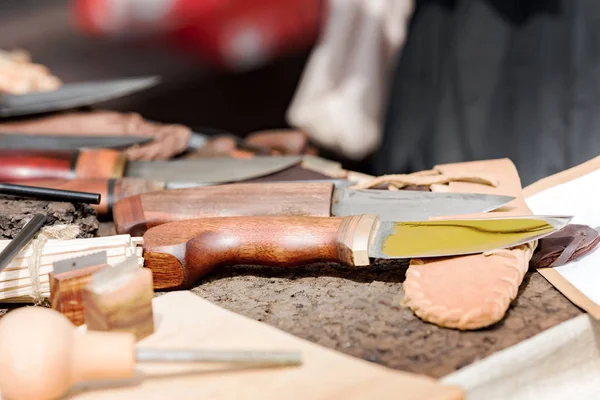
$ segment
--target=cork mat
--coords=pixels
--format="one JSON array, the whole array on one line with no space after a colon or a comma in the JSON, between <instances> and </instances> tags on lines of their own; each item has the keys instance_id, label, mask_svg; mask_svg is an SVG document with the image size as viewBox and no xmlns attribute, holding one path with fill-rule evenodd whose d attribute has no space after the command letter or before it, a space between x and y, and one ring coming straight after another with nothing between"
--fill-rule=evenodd
<instances>
[{"instance_id":1,"label":"cork mat","mask_svg":"<svg viewBox=\"0 0 600 400\"><path fill-rule=\"evenodd\" d=\"M316 399L322 400L351 399L456 400L465 399L460 388L440 384L433 379L384 368L322 347L223 309L186 291L179 291L155 298L153 304L156 332L138 343L140 347L151 348L238 349L299 351L302 356L302 364L294 367L270 368L248 368L215 364L190 364L146 363L138 364L136 378L126 381L82 384L73 389L71 399L163 399L167 398L231 400L238 399L284 399L293 400Z\"/></svg>"}]
</instances>

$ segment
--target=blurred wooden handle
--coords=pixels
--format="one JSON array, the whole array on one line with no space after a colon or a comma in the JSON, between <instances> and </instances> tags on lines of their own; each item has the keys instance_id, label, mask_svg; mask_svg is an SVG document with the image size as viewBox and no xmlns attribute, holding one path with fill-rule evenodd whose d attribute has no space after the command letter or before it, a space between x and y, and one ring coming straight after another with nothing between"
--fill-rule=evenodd
<instances>
[{"instance_id":1,"label":"blurred wooden handle","mask_svg":"<svg viewBox=\"0 0 600 400\"><path fill-rule=\"evenodd\" d=\"M265 131L259 131L249 134L245 140L248 145L258 146L275 150L284 154L294 154L299 155L304 153L309 143L308 137L304 132L296 130L267 130Z\"/></svg>"},{"instance_id":2,"label":"blurred wooden handle","mask_svg":"<svg viewBox=\"0 0 600 400\"><path fill-rule=\"evenodd\" d=\"M283 267L290 267L322 261L339 262L347 265L362 266L369 264L368 249L368 241L370 233L377 221L377 217L372 215L345 217L314 217L270 216L210 218L181 221L161 225L148 230L144 236L144 254L145 266L152 269L155 289L174 289L189 288L200 278L218 266L241 264L254 264Z\"/></svg>"},{"instance_id":3,"label":"blurred wooden handle","mask_svg":"<svg viewBox=\"0 0 600 400\"><path fill-rule=\"evenodd\" d=\"M293 183L255 183L220 185L158 191L128 197L115 203L113 207L113 217L117 234L140 236L149 228L166 223L181 220L210 217L287 215L302 216L315 216L326 217L330 216L334 184L325 182L307 182Z\"/></svg>"},{"instance_id":4,"label":"blurred wooden handle","mask_svg":"<svg viewBox=\"0 0 600 400\"><path fill-rule=\"evenodd\" d=\"M103 149L99 150L61 151L23 150L0 150L0 181L9 182L24 182L33 180L52 179L79 179L102 178L109 179L122 177L127 162L125 154L114 150Z\"/></svg>"}]
</instances>

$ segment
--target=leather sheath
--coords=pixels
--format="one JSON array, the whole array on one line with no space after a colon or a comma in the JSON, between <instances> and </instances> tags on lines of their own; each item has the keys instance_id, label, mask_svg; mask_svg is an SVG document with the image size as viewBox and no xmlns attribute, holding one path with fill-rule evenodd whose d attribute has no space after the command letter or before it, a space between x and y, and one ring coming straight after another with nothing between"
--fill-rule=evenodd
<instances>
[{"instance_id":1,"label":"leather sheath","mask_svg":"<svg viewBox=\"0 0 600 400\"><path fill-rule=\"evenodd\" d=\"M564 228L540 240L537 248L530 262L530 268L535 268L558 267L583 256L596 248L600 242L600 233L594 229L585 225L569 224Z\"/></svg>"}]
</instances>

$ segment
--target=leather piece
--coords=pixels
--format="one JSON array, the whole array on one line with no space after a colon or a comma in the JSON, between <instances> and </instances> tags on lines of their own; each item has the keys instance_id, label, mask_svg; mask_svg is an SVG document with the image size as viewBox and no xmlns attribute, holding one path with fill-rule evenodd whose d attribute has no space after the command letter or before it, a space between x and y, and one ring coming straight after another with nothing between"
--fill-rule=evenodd
<instances>
[{"instance_id":1,"label":"leather piece","mask_svg":"<svg viewBox=\"0 0 600 400\"><path fill-rule=\"evenodd\" d=\"M49 116L14 120L0 123L0 132L11 133L19 132L31 134L78 135L127 135L151 137L155 139L148 144L132 146L124 151L129 161L145 160L166 160L186 150L191 134L190 129L182 125L174 124L164 124L148 121L138 114L134 113L124 113L108 111L92 111L90 112L70 112L54 114Z\"/></svg>"},{"instance_id":2,"label":"leather piece","mask_svg":"<svg viewBox=\"0 0 600 400\"><path fill-rule=\"evenodd\" d=\"M496 179L484 173L474 174L469 171L460 171L457 173L445 173L434 168L433 170L421 171L409 174L403 174L385 175L378 177L366 182L363 182L353 186L354 189L370 189L378 187L382 185L388 185L389 190L400 189L413 186L428 186L446 184L450 182L472 182L497 187L498 183Z\"/></svg>"},{"instance_id":3,"label":"leather piece","mask_svg":"<svg viewBox=\"0 0 600 400\"><path fill-rule=\"evenodd\" d=\"M412 259L404 281L405 296L402 303L407 306L422 319L440 326L462 330L478 329L494 324L503 318L511 302L515 298L537 243L533 242L513 248L489 252L491 253L440 259ZM493 160L441 165L434 168L445 174L458 175L466 173L493 176L499 181L496 187L476 183L460 182L450 182L448 186L451 192L469 192L508 195L516 198L506 206L487 215L493 214L505 216L531 214L522 195L520 180L514 164L508 159Z\"/></svg>"},{"instance_id":4,"label":"leather piece","mask_svg":"<svg viewBox=\"0 0 600 400\"><path fill-rule=\"evenodd\" d=\"M210 137L203 146L185 154L183 158L225 157L242 158L251 158L257 155L296 155L307 154L316 155L319 151L308 144L308 138L303 132L290 130L270 130L266 131L259 131L251 133L244 139L232 135L218 134Z\"/></svg>"},{"instance_id":5,"label":"leather piece","mask_svg":"<svg viewBox=\"0 0 600 400\"><path fill-rule=\"evenodd\" d=\"M40 64L32 63L30 56L27 52L17 50L8 52L0 50L0 93L19 95L35 92L55 90L63 84L59 79L53 75L47 67Z\"/></svg>"},{"instance_id":6,"label":"leather piece","mask_svg":"<svg viewBox=\"0 0 600 400\"><path fill-rule=\"evenodd\" d=\"M585 225L569 224L564 228L540 240L537 248L530 262L530 268L535 268L558 267L585 255L597 247L600 242L600 233L594 229Z\"/></svg>"},{"instance_id":7,"label":"leather piece","mask_svg":"<svg viewBox=\"0 0 600 400\"><path fill-rule=\"evenodd\" d=\"M264 131L258 131L250 133L245 140L247 144L271 149L280 154L300 155L301 154L315 154L316 156L317 150L313 146L309 146L309 139L306 133L298 130L266 130Z\"/></svg>"}]
</instances>

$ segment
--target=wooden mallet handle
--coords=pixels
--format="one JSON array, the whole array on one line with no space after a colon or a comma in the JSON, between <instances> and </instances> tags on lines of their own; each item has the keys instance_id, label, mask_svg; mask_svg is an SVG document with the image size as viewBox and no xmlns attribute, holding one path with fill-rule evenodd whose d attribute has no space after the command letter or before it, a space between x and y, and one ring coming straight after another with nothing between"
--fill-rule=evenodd
<instances>
[{"instance_id":1,"label":"wooden mallet handle","mask_svg":"<svg viewBox=\"0 0 600 400\"><path fill-rule=\"evenodd\" d=\"M378 221L376 214L346 217L313 217L267 216L218 218L208 218L174 222L152 228L144 234L144 254L145 266L153 270L154 284L155 289L176 289L190 287L201 277L219 266L238 264L255 264L284 267L296 266L321 261L339 262L352 266L360 266L369 265L368 249L370 236Z\"/></svg>"},{"instance_id":2,"label":"wooden mallet handle","mask_svg":"<svg viewBox=\"0 0 600 400\"><path fill-rule=\"evenodd\" d=\"M136 360L134 334L111 332L77 332L72 324L65 316L54 310L38 307L19 309L9 313L0 320L0 388L3 398L25 400L43 400L60 398L75 383L90 380L126 379L133 376Z\"/></svg>"}]
</instances>

